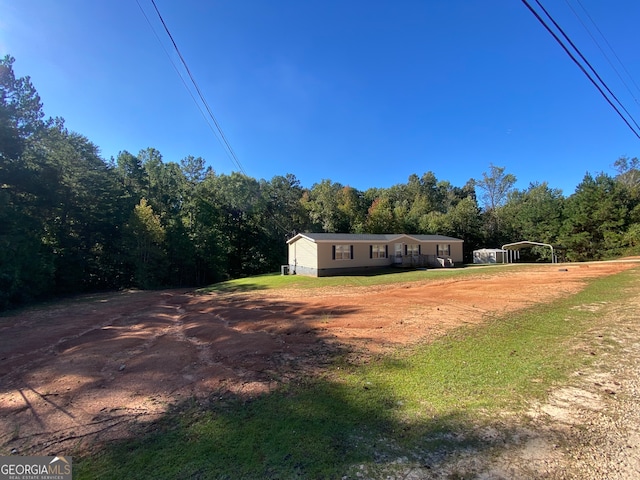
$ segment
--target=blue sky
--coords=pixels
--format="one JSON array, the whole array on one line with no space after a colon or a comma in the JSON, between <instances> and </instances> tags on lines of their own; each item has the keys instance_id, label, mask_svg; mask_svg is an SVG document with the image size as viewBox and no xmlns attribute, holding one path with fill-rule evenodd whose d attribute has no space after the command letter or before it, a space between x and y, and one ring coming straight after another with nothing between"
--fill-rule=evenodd
<instances>
[{"instance_id":1,"label":"blue sky","mask_svg":"<svg viewBox=\"0 0 640 480\"><path fill-rule=\"evenodd\" d=\"M192 0L155 0L195 78L247 174L258 179L293 173L307 188L325 178L361 189L404 183L409 175L433 171L437 178L461 187L471 178L480 178L492 163L517 176L519 189L543 180L570 196L587 172L614 174L613 163L621 156L640 156L640 142L520 0L281 1L225 0L208 2ZM83 0L0 0L0 53L14 56L17 76L29 75L41 96L47 116L63 116L69 129L82 133L99 146L106 160L123 149L135 153L145 147L156 147L167 161L178 161L187 155L202 156L219 174L239 170L203 118L163 48L180 64L148 0L87 1ZM636 35L640 19L640 3L636 0L580 0L624 65L607 52L627 86L620 79L568 6L573 7L597 36L577 0L544 0L544 4L634 117L640 124L640 51ZM162 43L157 39L138 5L144 9Z\"/></svg>"}]
</instances>

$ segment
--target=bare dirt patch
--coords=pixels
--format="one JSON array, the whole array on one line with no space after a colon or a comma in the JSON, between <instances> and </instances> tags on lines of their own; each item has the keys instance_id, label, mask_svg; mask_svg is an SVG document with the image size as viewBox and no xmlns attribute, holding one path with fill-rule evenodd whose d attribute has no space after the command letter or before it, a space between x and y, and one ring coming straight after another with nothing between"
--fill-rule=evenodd
<instances>
[{"instance_id":1,"label":"bare dirt patch","mask_svg":"<svg viewBox=\"0 0 640 480\"><path fill-rule=\"evenodd\" d=\"M29 309L0 318L0 453L43 454L90 447L103 441L129 435L135 420L153 419L164 413L170 404L191 397L205 397L216 391L250 395L270 390L300 374L323 368L335 354L365 355L373 352L382 353L403 344L432 339L463 324L475 324L500 315L575 293L583 287L587 278L609 275L633 267L635 263L594 263L590 264L537 266L525 272L505 267L499 275L478 273L461 279L433 280L426 271L424 281L386 286L264 291L202 295L183 290L152 292L133 291L85 296L51 306Z\"/></svg>"}]
</instances>

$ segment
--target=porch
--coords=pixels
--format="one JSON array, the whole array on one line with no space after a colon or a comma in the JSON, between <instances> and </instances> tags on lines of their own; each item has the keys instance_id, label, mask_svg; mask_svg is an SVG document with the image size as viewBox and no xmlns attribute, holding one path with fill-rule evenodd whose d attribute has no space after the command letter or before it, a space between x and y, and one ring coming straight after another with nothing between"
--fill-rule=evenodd
<instances>
[{"instance_id":1,"label":"porch","mask_svg":"<svg viewBox=\"0 0 640 480\"><path fill-rule=\"evenodd\" d=\"M437 268L442 268L453 267L454 265L450 257L439 257L436 255L424 255L420 254L418 255L397 255L394 257L393 266L400 268L424 268L428 267Z\"/></svg>"}]
</instances>

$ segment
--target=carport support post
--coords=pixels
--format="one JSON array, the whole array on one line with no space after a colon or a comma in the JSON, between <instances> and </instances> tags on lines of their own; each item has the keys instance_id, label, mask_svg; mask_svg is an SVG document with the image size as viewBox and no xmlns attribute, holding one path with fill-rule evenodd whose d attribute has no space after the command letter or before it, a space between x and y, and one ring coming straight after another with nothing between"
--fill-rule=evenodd
<instances>
[{"instance_id":1,"label":"carport support post","mask_svg":"<svg viewBox=\"0 0 640 480\"><path fill-rule=\"evenodd\" d=\"M506 249L511 250L513 247L515 254L515 258L518 259L520 258L520 249L524 246L535 246L533 245L549 247L551 250L551 263L558 263L555 255L553 246L550 244L528 241L523 241L509 244L502 245L502 249Z\"/></svg>"}]
</instances>

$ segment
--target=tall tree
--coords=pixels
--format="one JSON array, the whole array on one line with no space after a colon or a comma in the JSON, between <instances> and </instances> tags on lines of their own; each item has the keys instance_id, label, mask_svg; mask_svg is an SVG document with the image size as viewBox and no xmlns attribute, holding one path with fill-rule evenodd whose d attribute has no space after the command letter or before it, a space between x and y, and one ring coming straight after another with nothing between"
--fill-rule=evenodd
<instances>
[{"instance_id":1,"label":"tall tree","mask_svg":"<svg viewBox=\"0 0 640 480\"><path fill-rule=\"evenodd\" d=\"M335 183L328 179L324 179L319 183L314 184L310 190L303 195L302 204L308 212L311 222L315 229L331 233L348 233L351 227L348 216L339 207L339 200L344 186L339 183Z\"/></svg>"},{"instance_id":2,"label":"tall tree","mask_svg":"<svg viewBox=\"0 0 640 480\"><path fill-rule=\"evenodd\" d=\"M144 197L133 211L130 217L128 225L134 247L132 251L136 268L134 281L136 285L143 288L154 287L162 284L164 270L161 266L165 259L164 244L166 233L159 218Z\"/></svg>"},{"instance_id":3,"label":"tall tree","mask_svg":"<svg viewBox=\"0 0 640 480\"><path fill-rule=\"evenodd\" d=\"M337 201L338 203L337 207L340 213L340 218L342 218L345 224L345 230L350 233L358 232L362 231L364 223L366 218L367 208L363 195L359 190L349 186L345 186L339 191Z\"/></svg>"},{"instance_id":4,"label":"tall tree","mask_svg":"<svg viewBox=\"0 0 640 480\"><path fill-rule=\"evenodd\" d=\"M205 179L207 175L213 172L211 167L206 166L205 160L201 157L195 157L190 155L180 160L180 166L183 174L189 184L194 187Z\"/></svg>"},{"instance_id":5,"label":"tall tree","mask_svg":"<svg viewBox=\"0 0 640 480\"><path fill-rule=\"evenodd\" d=\"M603 173L594 177L587 173L576 189L575 193L566 200L565 213L565 218L562 229L561 243L568 248L567 256L569 260L578 261L599 259L620 254L622 251L624 234L628 211L625 202L624 190L620 186L613 178Z\"/></svg>"},{"instance_id":6,"label":"tall tree","mask_svg":"<svg viewBox=\"0 0 640 480\"><path fill-rule=\"evenodd\" d=\"M618 173L616 180L623 184L629 191L635 195L640 195L640 160L636 157L630 159L630 158L623 156L614 162L614 166Z\"/></svg>"},{"instance_id":7,"label":"tall tree","mask_svg":"<svg viewBox=\"0 0 640 480\"><path fill-rule=\"evenodd\" d=\"M505 167L500 167L490 164L489 172L483 172L482 179L476 181L476 185L482 191L481 198L485 210L490 211L494 211L505 203L511 190L516 182L516 177L512 174L505 174Z\"/></svg>"},{"instance_id":8,"label":"tall tree","mask_svg":"<svg viewBox=\"0 0 640 480\"><path fill-rule=\"evenodd\" d=\"M365 225L365 229L367 233L373 233L377 234L388 233L396 233L397 227L393 211L391 207L390 200L386 197L380 197L374 201L369 210Z\"/></svg>"},{"instance_id":9,"label":"tall tree","mask_svg":"<svg viewBox=\"0 0 640 480\"><path fill-rule=\"evenodd\" d=\"M547 183L531 183L526 190L515 190L511 192L504 208L504 215L505 231L511 236L513 241L526 240L548 243L557 242L564 216L564 199L561 190L550 188Z\"/></svg>"},{"instance_id":10,"label":"tall tree","mask_svg":"<svg viewBox=\"0 0 640 480\"><path fill-rule=\"evenodd\" d=\"M13 70L14 58L8 55L0 60L0 161L5 162L16 161L20 156L25 148L26 142L38 129L44 127L42 104L40 98L29 77L16 78ZM0 166L6 168L6 164Z\"/></svg>"},{"instance_id":11,"label":"tall tree","mask_svg":"<svg viewBox=\"0 0 640 480\"><path fill-rule=\"evenodd\" d=\"M216 203L220 215L219 226L221 234L220 241L225 253L226 261L226 270L231 277L245 276L262 272L268 262L263 252L263 248L266 235L265 230L266 226L265 221L266 202L259 182L252 178L234 171L231 175L221 175L214 178L211 183L213 199Z\"/></svg>"},{"instance_id":12,"label":"tall tree","mask_svg":"<svg viewBox=\"0 0 640 480\"><path fill-rule=\"evenodd\" d=\"M505 167L500 167L490 164L489 172L483 172L482 179L476 180L475 184L481 191L481 198L486 218L487 232L487 240L491 242L500 243L504 238L500 230L501 214L500 209L505 203L516 182L516 177L512 174L505 174Z\"/></svg>"},{"instance_id":13,"label":"tall tree","mask_svg":"<svg viewBox=\"0 0 640 480\"><path fill-rule=\"evenodd\" d=\"M35 215L38 204L37 191L40 187L37 169L25 164L23 154L33 136L45 126L40 98L28 77L16 78L13 70L14 58L8 55L0 60L0 309L51 292L53 269L51 254L43 247L41 239L45 232L40 218Z\"/></svg>"},{"instance_id":14,"label":"tall tree","mask_svg":"<svg viewBox=\"0 0 640 480\"><path fill-rule=\"evenodd\" d=\"M127 196L132 202L131 208L140 201L141 198L149 194L149 177L140 158L133 155L126 150L119 152L115 162L115 170L119 177Z\"/></svg>"}]
</instances>

